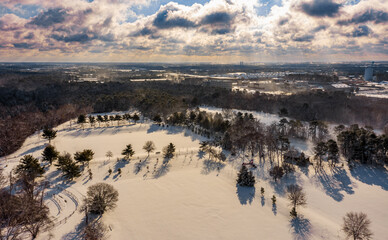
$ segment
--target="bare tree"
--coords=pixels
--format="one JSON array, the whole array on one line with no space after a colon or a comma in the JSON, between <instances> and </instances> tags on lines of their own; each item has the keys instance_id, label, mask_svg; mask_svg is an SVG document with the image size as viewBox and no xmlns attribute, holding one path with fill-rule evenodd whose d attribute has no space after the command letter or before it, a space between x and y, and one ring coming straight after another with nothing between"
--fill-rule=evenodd
<instances>
[{"instance_id":1,"label":"bare tree","mask_svg":"<svg viewBox=\"0 0 388 240\"><path fill-rule=\"evenodd\" d=\"M341 229L345 232L347 239L352 238L350 239L357 240L366 240L371 239L372 235L373 235L369 228L371 221L368 219L366 214L361 212L360 213L351 212L347 213L343 219L344 223Z\"/></svg>"},{"instance_id":2,"label":"bare tree","mask_svg":"<svg viewBox=\"0 0 388 240\"><path fill-rule=\"evenodd\" d=\"M155 149L155 144L151 141L147 141L143 147L144 150L147 151L149 157L150 152L153 152Z\"/></svg>"},{"instance_id":3,"label":"bare tree","mask_svg":"<svg viewBox=\"0 0 388 240\"><path fill-rule=\"evenodd\" d=\"M24 172L18 175L18 183L21 190L19 194L13 194L10 192L4 190L0 190L0 239L19 239L20 235L30 234L32 240L36 238L40 232L49 230L52 226L52 222L49 216L49 209L43 203L44 191L48 185L45 182L38 187L37 183L27 175Z\"/></svg>"},{"instance_id":4,"label":"bare tree","mask_svg":"<svg viewBox=\"0 0 388 240\"><path fill-rule=\"evenodd\" d=\"M6 182L6 178L4 174L3 173L3 168L0 167L0 190L5 186Z\"/></svg>"},{"instance_id":5,"label":"bare tree","mask_svg":"<svg viewBox=\"0 0 388 240\"><path fill-rule=\"evenodd\" d=\"M105 238L105 233L106 235L107 228L103 223L99 221L94 221L96 222L88 224L85 226L84 233L84 239L87 240L101 240Z\"/></svg>"},{"instance_id":6,"label":"bare tree","mask_svg":"<svg viewBox=\"0 0 388 240\"><path fill-rule=\"evenodd\" d=\"M295 184L294 184L287 186L287 193L288 191L287 197L290 201L290 205L293 207L291 212L291 216L295 217L297 216L296 209L297 206L303 206L307 204L306 197L305 193L303 192L303 188Z\"/></svg>"},{"instance_id":7,"label":"bare tree","mask_svg":"<svg viewBox=\"0 0 388 240\"><path fill-rule=\"evenodd\" d=\"M21 220L21 211L19 211L20 207L22 203L18 197L11 195L8 191L0 190L0 239L4 240L8 240L19 239L20 235L23 233L24 229L22 224L20 224Z\"/></svg>"},{"instance_id":8,"label":"bare tree","mask_svg":"<svg viewBox=\"0 0 388 240\"><path fill-rule=\"evenodd\" d=\"M103 214L106 211L115 208L116 204L118 200L118 192L112 185L104 183L98 183L89 187L87 192L87 196L85 200L85 204L91 213L99 214Z\"/></svg>"},{"instance_id":9,"label":"bare tree","mask_svg":"<svg viewBox=\"0 0 388 240\"><path fill-rule=\"evenodd\" d=\"M113 155L112 151L109 150L109 152L108 150L105 156L108 157L108 158L110 162L110 158L114 156Z\"/></svg>"},{"instance_id":10,"label":"bare tree","mask_svg":"<svg viewBox=\"0 0 388 240\"><path fill-rule=\"evenodd\" d=\"M25 204L29 204L28 205L24 212L23 217L24 226L25 230L31 234L32 239L36 239L36 238L41 231L45 232L52 228L53 224L49 216L49 211L48 207L43 204L43 199L42 202L39 198L39 200L29 201L31 202L25 202ZM43 192L42 194L42 199L43 197Z\"/></svg>"},{"instance_id":11,"label":"bare tree","mask_svg":"<svg viewBox=\"0 0 388 240\"><path fill-rule=\"evenodd\" d=\"M284 171L283 167L279 166L274 166L269 172L270 176L272 176L275 182L279 179L283 177L284 173Z\"/></svg>"}]
</instances>

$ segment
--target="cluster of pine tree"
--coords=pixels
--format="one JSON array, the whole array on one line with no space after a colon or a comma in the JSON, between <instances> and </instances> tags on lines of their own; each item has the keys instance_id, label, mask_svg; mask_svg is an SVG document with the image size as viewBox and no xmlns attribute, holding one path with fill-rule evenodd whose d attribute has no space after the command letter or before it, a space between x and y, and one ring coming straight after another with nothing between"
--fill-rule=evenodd
<instances>
[{"instance_id":1,"label":"cluster of pine tree","mask_svg":"<svg viewBox=\"0 0 388 240\"><path fill-rule=\"evenodd\" d=\"M51 165L55 161L57 161L55 165L62 172L64 177L69 180L79 177L86 164L88 165L91 160L93 159L94 153L91 149L86 149L82 151L76 152L74 155L74 161L70 153L66 153L60 155L58 151L56 151L55 147L49 144L45 148L42 153L42 160L47 162ZM82 164L82 169L78 164L78 163Z\"/></svg>"},{"instance_id":2,"label":"cluster of pine tree","mask_svg":"<svg viewBox=\"0 0 388 240\"><path fill-rule=\"evenodd\" d=\"M83 127L85 123L89 123L91 127L95 127L96 121L99 125L99 127L101 127L101 123L105 123L108 127L110 122L113 125L115 121L119 126L122 120L128 120L126 121L133 120L135 123L140 120L140 118L138 114L134 113L133 115L126 113L126 114L106 115L96 115L98 116L90 115L88 116L83 114L79 115L77 119L77 123L82 125L81 126Z\"/></svg>"},{"instance_id":3,"label":"cluster of pine tree","mask_svg":"<svg viewBox=\"0 0 388 240\"><path fill-rule=\"evenodd\" d=\"M388 136L383 134L384 135L376 135L371 128L361 128L356 124L346 128L339 126L337 129L343 129L342 131L338 131L339 133L337 137L340 147L342 154L347 158L349 162L356 161L363 163L374 164L388 164Z\"/></svg>"}]
</instances>

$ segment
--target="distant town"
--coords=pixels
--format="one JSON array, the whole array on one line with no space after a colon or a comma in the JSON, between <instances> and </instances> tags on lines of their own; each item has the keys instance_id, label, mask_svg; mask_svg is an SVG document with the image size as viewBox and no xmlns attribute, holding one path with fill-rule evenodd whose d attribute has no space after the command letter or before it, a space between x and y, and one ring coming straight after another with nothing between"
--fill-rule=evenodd
<instances>
[{"instance_id":1,"label":"distant town","mask_svg":"<svg viewBox=\"0 0 388 240\"><path fill-rule=\"evenodd\" d=\"M117 63L52 63L48 64L42 63L0 63L0 70L5 73L9 71L16 71L28 73L38 73L57 72L62 80L72 82L93 82L97 83L114 82L137 82L168 81L176 84L197 85L222 88L237 91L243 91L247 93L258 93L276 95L289 95L309 91L342 92L349 94L380 98L388 98L388 62L339 63L328 64L320 63L282 64L247 64L241 63L234 65L192 64L151 64L127 63L123 64Z\"/></svg>"}]
</instances>

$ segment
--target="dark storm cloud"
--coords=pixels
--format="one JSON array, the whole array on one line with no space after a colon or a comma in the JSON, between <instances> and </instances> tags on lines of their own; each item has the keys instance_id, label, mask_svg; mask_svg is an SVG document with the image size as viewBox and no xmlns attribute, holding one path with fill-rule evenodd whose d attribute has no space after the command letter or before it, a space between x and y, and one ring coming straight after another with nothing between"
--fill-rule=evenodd
<instances>
[{"instance_id":1,"label":"dark storm cloud","mask_svg":"<svg viewBox=\"0 0 388 240\"><path fill-rule=\"evenodd\" d=\"M30 23L31 24L43 27L47 27L51 26L55 24L64 22L67 15L66 10L64 9L58 8L54 8L56 9L50 9L46 11L39 14L38 16L34 17Z\"/></svg>"},{"instance_id":2,"label":"dark storm cloud","mask_svg":"<svg viewBox=\"0 0 388 240\"><path fill-rule=\"evenodd\" d=\"M343 25L355 24L359 24L369 22L373 22L377 24L383 23L387 23L388 21L388 13L383 11L372 9L370 9L366 11L361 13L355 14L351 19L338 21L338 24Z\"/></svg>"},{"instance_id":3,"label":"dark storm cloud","mask_svg":"<svg viewBox=\"0 0 388 240\"><path fill-rule=\"evenodd\" d=\"M33 32L31 32L27 34L24 38L24 39L28 39L29 40L34 39L35 36Z\"/></svg>"},{"instance_id":4,"label":"dark storm cloud","mask_svg":"<svg viewBox=\"0 0 388 240\"><path fill-rule=\"evenodd\" d=\"M314 36L312 35L303 35L305 36L298 37L294 37L292 40L296 42L311 42L314 38Z\"/></svg>"},{"instance_id":5,"label":"dark storm cloud","mask_svg":"<svg viewBox=\"0 0 388 240\"><path fill-rule=\"evenodd\" d=\"M200 23L203 27L200 31L212 34L213 35L222 35L230 33L234 31L235 27L233 23L234 17L234 15L230 13L222 11L218 11L220 12L214 12L207 15L203 17L200 21Z\"/></svg>"},{"instance_id":6,"label":"dark storm cloud","mask_svg":"<svg viewBox=\"0 0 388 240\"><path fill-rule=\"evenodd\" d=\"M88 37L90 36L84 33L79 33L81 34L75 34L67 36L62 36L55 34L51 35L52 38L58 41L69 42L77 42L84 43L92 40L96 38L94 37Z\"/></svg>"},{"instance_id":7,"label":"dark storm cloud","mask_svg":"<svg viewBox=\"0 0 388 240\"><path fill-rule=\"evenodd\" d=\"M181 17L173 17L169 18L169 14L170 10L165 10L161 12L157 14L157 15L153 22L153 25L158 28L162 29L166 29L178 27L185 28L190 28L195 27L195 23L191 21Z\"/></svg>"},{"instance_id":8,"label":"dark storm cloud","mask_svg":"<svg viewBox=\"0 0 388 240\"><path fill-rule=\"evenodd\" d=\"M328 27L324 25L320 25L322 26L319 26L313 29L312 31L315 33L320 31L328 29L326 28Z\"/></svg>"},{"instance_id":9,"label":"dark storm cloud","mask_svg":"<svg viewBox=\"0 0 388 240\"><path fill-rule=\"evenodd\" d=\"M34 47L34 45L33 44L25 43L15 43L12 45L16 48L23 49L33 49Z\"/></svg>"},{"instance_id":10,"label":"dark storm cloud","mask_svg":"<svg viewBox=\"0 0 388 240\"><path fill-rule=\"evenodd\" d=\"M232 22L233 18L233 17L230 13L226 12L217 12L206 15L203 19L202 18L201 24L208 24L212 25L217 24L228 24Z\"/></svg>"},{"instance_id":11,"label":"dark storm cloud","mask_svg":"<svg viewBox=\"0 0 388 240\"><path fill-rule=\"evenodd\" d=\"M353 31L352 34L353 37L358 37L369 36L371 33L371 29L368 27L364 25L363 25L361 26L360 26Z\"/></svg>"},{"instance_id":12,"label":"dark storm cloud","mask_svg":"<svg viewBox=\"0 0 388 240\"><path fill-rule=\"evenodd\" d=\"M306 2L301 4L300 7L302 11L308 15L315 17L325 17L325 16L329 17L333 17L338 13L340 8L343 5L334 2L331 0L314 0L311 2Z\"/></svg>"},{"instance_id":13,"label":"dark storm cloud","mask_svg":"<svg viewBox=\"0 0 388 240\"><path fill-rule=\"evenodd\" d=\"M211 34L215 35L219 34L217 35L221 35L229 33L232 31L230 28L222 28L220 29L215 29L211 31Z\"/></svg>"},{"instance_id":14,"label":"dark storm cloud","mask_svg":"<svg viewBox=\"0 0 388 240\"><path fill-rule=\"evenodd\" d=\"M143 36L151 35L155 33L156 32L151 29L146 27L145 27L140 30L136 32L129 35L130 36L136 37Z\"/></svg>"}]
</instances>

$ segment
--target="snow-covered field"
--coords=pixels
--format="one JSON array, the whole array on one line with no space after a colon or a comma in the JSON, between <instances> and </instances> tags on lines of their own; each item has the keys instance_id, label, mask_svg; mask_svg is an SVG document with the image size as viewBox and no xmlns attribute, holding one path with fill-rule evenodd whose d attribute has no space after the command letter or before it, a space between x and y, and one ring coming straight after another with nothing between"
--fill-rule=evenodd
<instances>
[{"instance_id":1,"label":"snow-covered field","mask_svg":"<svg viewBox=\"0 0 388 240\"><path fill-rule=\"evenodd\" d=\"M341 230L342 218L348 211L364 211L372 221L371 228L375 239L387 239L388 200L388 173L383 170L360 166L351 171L346 167L316 173L312 167L299 169L293 174L284 178L278 183L273 182L267 173L272 164L254 159L259 168L253 171L256 177L256 188L247 188L237 187L235 179L242 162L249 160L242 156L230 158L224 163L212 161L198 151L199 144L204 138L179 127L163 128L149 123L81 129L66 123L56 128L60 131L52 142L59 151L72 153L89 148L96 153L90 164L93 174L93 179L89 181L87 172L70 184L65 184L60 178L60 174L53 165L45 175L51 184L46 196L46 200L56 224L52 231L53 239L79 239L80 233L79 225L83 219L83 214L78 211L88 186L102 181L111 184L120 192L117 208L104 214L102 220L108 227L108 239L124 239L286 239L344 239ZM8 171L15 166L23 155L30 154L39 158L47 142L37 134L28 138L20 150L8 157L0 159L1 165ZM300 184L305 189L307 196L307 206L300 208L298 212L303 216L295 222L289 216L290 207L285 192L285 187L292 183ZM178 156L165 163L160 153L162 148L170 142L176 144ZM126 144L132 144L136 153L129 163L116 162ZM154 140L157 150L148 158L142 147L147 140ZM311 144L303 142L292 142L295 146L306 151L311 150ZM105 155L108 150L112 151L114 156L109 161ZM271 198L275 194L277 198L276 208L272 206ZM40 234L39 239L49 239L49 233ZM259 192L262 186L266 190L263 198ZM107 174L109 167L113 170L112 175ZM273 122L270 115L268 119L262 122ZM117 173L118 168L122 169L121 177Z\"/></svg>"}]
</instances>

